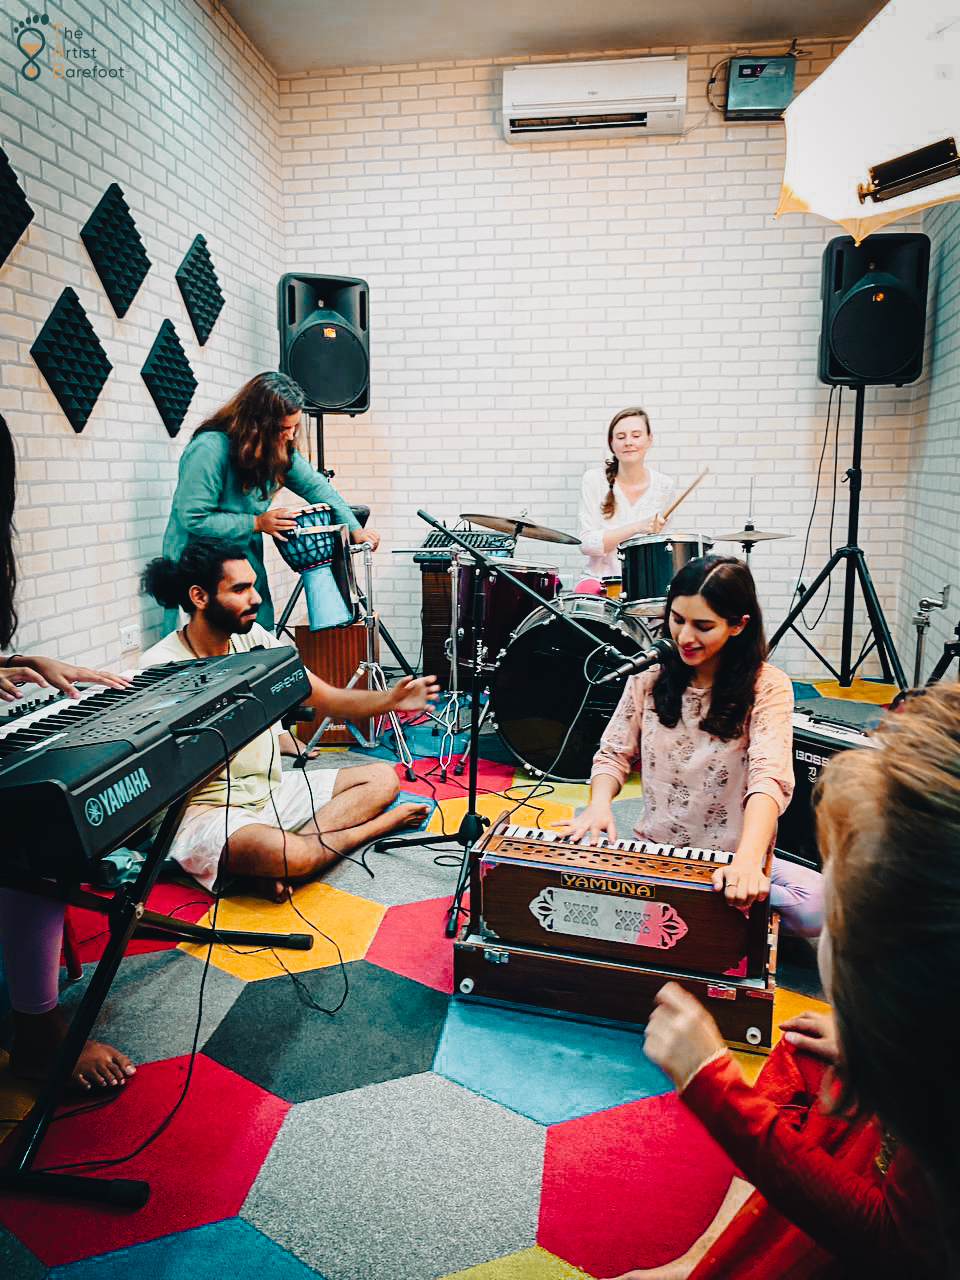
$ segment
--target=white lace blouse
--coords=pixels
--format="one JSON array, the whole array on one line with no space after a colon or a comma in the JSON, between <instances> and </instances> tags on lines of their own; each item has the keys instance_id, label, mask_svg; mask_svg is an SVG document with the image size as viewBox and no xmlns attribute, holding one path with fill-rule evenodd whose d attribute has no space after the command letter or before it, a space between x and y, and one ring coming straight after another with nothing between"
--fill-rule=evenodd
<instances>
[{"instance_id":1,"label":"white lace blouse","mask_svg":"<svg viewBox=\"0 0 960 1280\"><path fill-rule=\"evenodd\" d=\"M636 522L650 518L670 504L676 489L674 478L648 468L650 480L646 490L633 504L629 503L618 482L614 484L615 510L609 520L601 515L601 506L609 492L604 468L586 470L582 480L578 535L581 541L580 550L588 557L589 573L597 578L621 576L621 562L615 548L605 555L603 551L603 536L610 529L619 529Z\"/></svg>"}]
</instances>

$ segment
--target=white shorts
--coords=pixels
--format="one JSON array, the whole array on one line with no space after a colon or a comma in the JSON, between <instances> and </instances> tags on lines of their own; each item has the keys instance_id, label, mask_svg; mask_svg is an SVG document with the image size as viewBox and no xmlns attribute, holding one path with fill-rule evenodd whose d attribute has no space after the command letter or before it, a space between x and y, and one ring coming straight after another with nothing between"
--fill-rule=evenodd
<instances>
[{"instance_id":1,"label":"white shorts","mask_svg":"<svg viewBox=\"0 0 960 1280\"><path fill-rule=\"evenodd\" d=\"M208 804L190 804L185 811L168 855L205 888L214 892L219 873L221 855L226 841L237 831L248 825L259 824L296 832L309 822L315 812L331 799L339 770L312 770L293 769L284 772L281 782L262 808L230 807Z\"/></svg>"}]
</instances>

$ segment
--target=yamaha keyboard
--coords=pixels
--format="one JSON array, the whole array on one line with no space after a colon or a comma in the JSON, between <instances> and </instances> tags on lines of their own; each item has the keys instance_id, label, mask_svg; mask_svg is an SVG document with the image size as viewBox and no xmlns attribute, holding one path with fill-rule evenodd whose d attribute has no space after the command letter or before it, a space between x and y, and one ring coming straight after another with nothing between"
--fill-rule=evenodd
<instances>
[{"instance_id":1,"label":"yamaha keyboard","mask_svg":"<svg viewBox=\"0 0 960 1280\"><path fill-rule=\"evenodd\" d=\"M308 696L311 687L296 650L286 646L151 668L136 674L131 688L86 690L79 700L59 699L32 712L0 719L0 803L3 813L4 837L0 852L4 865L44 875L83 878L89 862L106 854L167 806L223 768L225 754L233 754Z\"/></svg>"}]
</instances>

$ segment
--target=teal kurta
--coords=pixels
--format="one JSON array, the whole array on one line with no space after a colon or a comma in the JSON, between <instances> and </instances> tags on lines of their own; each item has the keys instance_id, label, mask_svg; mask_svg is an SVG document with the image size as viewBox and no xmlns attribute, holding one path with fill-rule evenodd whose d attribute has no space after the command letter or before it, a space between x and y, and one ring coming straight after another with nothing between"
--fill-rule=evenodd
<instances>
[{"instance_id":1,"label":"teal kurta","mask_svg":"<svg viewBox=\"0 0 960 1280\"><path fill-rule=\"evenodd\" d=\"M245 546L247 557L257 573L256 588L263 598L257 621L268 630L274 627L274 612L263 559L263 538L254 528L256 517L266 511L277 491L273 490L265 496L258 487L244 492L240 477L229 456L229 440L224 432L206 431L194 436L182 454L171 513L163 541L163 556L177 559L190 537L217 537ZM361 526L344 500L333 487L298 451L294 451L285 486L309 503L327 503L333 510L333 522L346 524L352 532Z\"/></svg>"}]
</instances>

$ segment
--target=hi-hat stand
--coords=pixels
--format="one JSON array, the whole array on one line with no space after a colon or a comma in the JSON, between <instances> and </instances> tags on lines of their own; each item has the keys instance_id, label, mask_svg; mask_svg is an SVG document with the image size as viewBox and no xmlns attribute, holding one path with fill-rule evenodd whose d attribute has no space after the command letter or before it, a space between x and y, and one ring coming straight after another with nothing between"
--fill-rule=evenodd
<instances>
[{"instance_id":1,"label":"hi-hat stand","mask_svg":"<svg viewBox=\"0 0 960 1280\"><path fill-rule=\"evenodd\" d=\"M490 820L479 813L477 809L481 678L484 654L483 629L485 598L484 583L491 571L496 570L543 608L586 637L596 649L608 648L592 632L562 611L554 601L545 600L526 583L502 568L503 562L489 557L422 510L417 510L418 517L445 534L473 557L477 568L471 605L471 618L474 649L471 668L470 695L470 735L467 809L456 833L429 836L421 834L385 838L374 842L373 849L378 852L394 848L455 843L463 847L460 871L445 928L446 937L453 938L458 932L462 898L469 882L471 886L471 933L478 929L479 896L477 885L475 847ZM624 662L624 655L614 651L613 662Z\"/></svg>"},{"instance_id":2,"label":"hi-hat stand","mask_svg":"<svg viewBox=\"0 0 960 1280\"><path fill-rule=\"evenodd\" d=\"M872 650L876 648L885 681L890 682L892 675L901 690L907 688L907 681L867 567L864 552L857 543L862 472L861 466L865 389L864 384L857 384L856 389L852 466L845 472L849 483L849 501L847 543L836 550L809 588L805 590L768 643L771 653L787 631L792 630L832 674L842 687L849 687L858 669ZM841 646L841 662L839 672L794 624L805 608L841 563L845 563L845 583ZM852 649L855 589L858 582L864 599L873 637L856 662L852 662Z\"/></svg>"}]
</instances>

